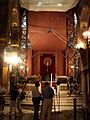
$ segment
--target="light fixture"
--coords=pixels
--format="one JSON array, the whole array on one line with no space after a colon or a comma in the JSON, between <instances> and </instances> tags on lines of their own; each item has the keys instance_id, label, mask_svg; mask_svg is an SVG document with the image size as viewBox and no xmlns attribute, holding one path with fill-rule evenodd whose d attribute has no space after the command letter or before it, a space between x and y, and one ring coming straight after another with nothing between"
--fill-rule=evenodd
<instances>
[{"instance_id":1,"label":"light fixture","mask_svg":"<svg viewBox=\"0 0 90 120\"><path fill-rule=\"evenodd\" d=\"M80 41L77 45L76 43L76 47L75 45L76 49L85 48L85 44L84 43Z\"/></svg>"},{"instance_id":2,"label":"light fixture","mask_svg":"<svg viewBox=\"0 0 90 120\"><path fill-rule=\"evenodd\" d=\"M73 65L69 67L72 69L74 69L74 65Z\"/></svg>"},{"instance_id":3,"label":"light fixture","mask_svg":"<svg viewBox=\"0 0 90 120\"><path fill-rule=\"evenodd\" d=\"M59 3L56 5L62 7L64 5L61 3Z\"/></svg>"},{"instance_id":4,"label":"light fixture","mask_svg":"<svg viewBox=\"0 0 90 120\"><path fill-rule=\"evenodd\" d=\"M13 48L14 47L9 46L5 48L4 53L4 62L10 65L10 64L13 65L18 65L16 64L21 63L21 60L18 56L17 50L16 52Z\"/></svg>"},{"instance_id":5,"label":"light fixture","mask_svg":"<svg viewBox=\"0 0 90 120\"><path fill-rule=\"evenodd\" d=\"M82 33L82 34L84 38L84 39L88 39L89 41L90 37L90 26L89 29L86 31Z\"/></svg>"},{"instance_id":6,"label":"light fixture","mask_svg":"<svg viewBox=\"0 0 90 120\"><path fill-rule=\"evenodd\" d=\"M41 6L42 4L42 2L37 2L39 3L35 6Z\"/></svg>"}]
</instances>

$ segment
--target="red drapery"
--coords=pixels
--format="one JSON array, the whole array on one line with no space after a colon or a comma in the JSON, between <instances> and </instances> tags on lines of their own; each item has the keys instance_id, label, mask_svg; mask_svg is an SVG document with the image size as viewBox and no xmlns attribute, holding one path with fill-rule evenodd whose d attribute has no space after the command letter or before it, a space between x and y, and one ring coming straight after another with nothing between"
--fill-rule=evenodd
<instances>
[{"instance_id":1,"label":"red drapery","mask_svg":"<svg viewBox=\"0 0 90 120\"><path fill-rule=\"evenodd\" d=\"M40 57L40 75L42 76L42 80L46 80L44 81L49 80L50 82L51 78L51 72L52 74L52 79L55 79L55 55L51 54L42 54Z\"/></svg>"}]
</instances>

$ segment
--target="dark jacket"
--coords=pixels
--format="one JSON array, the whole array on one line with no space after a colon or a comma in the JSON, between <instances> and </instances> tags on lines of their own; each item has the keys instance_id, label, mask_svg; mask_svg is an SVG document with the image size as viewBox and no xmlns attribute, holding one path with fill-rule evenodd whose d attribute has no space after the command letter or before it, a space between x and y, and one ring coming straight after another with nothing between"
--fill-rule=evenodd
<instances>
[{"instance_id":1,"label":"dark jacket","mask_svg":"<svg viewBox=\"0 0 90 120\"><path fill-rule=\"evenodd\" d=\"M45 99L52 99L53 95L54 97L54 92L52 88L48 86L45 86L42 90L42 98Z\"/></svg>"},{"instance_id":2,"label":"dark jacket","mask_svg":"<svg viewBox=\"0 0 90 120\"><path fill-rule=\"evenodd\" d=\"M12 91L10 93L10 100L12 101L16 101L16 99L18 95L18 91L16 89L12 89Z\"/></svg>"}]
</instances>

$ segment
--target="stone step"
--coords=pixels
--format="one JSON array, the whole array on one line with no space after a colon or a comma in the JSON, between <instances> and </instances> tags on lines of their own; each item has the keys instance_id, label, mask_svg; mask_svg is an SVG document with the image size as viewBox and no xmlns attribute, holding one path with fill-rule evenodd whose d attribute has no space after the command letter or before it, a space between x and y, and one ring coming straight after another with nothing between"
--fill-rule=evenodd
<instances>
[{"instance_id":1,"label":"stone step","mask_svg":"<svg viewBox=\"0 0 90 120\"><path fill-rule=\"evenodd\" d=\"M80 120L84 120L82 109L83 99L82 95L81 95L77 97L75 96L77 95L73 95L69 96L67 95L67 91L60 91L60 94L56 94L58 95L54 97L53 100L53 104L52 108L53 116L52 115L53 119L52 120L56 120L60 119L61 120L67 120L68 117L69 120L73 120L74 118L74 98L76 98L76 103L77 107L76 105L77 113L77 119ZM28 108L29 113L33 113L34 111L33 105L32 102L32 98L27 96L26 95L26 99L22 101L22 109L26 110L25 109L26 107L26 109ZM9 108L10 100L10 96L8 95L6 95L4 96L5 100L5 104L8 105ZM53 118L57 118L58 114L59 111L60 113L60 115L58 119L56 119ZM41 113L41 109L42 101L40 107L40 111Z\"/></svg>"},{"instance_id":2,"label":"stone step","mask_svg":"<svg viewBox=\"0 0 90 120\"><path fill-rule=\"evenodd\" d=\"M53 110L57 109L56 110L56 111L60 108L62 110L64 110L73 109L74 103L74 98L76 98L76 102L77 108L81 108L83 103L83 101L82 96L78 97L74 96L76 95L68 96L66 91L62 92L61 91L60 95L55 96L53 99ZM26 95L26 99L22 101L22 106L32 106L33 108L32 99L31 97L27 97ZM5 100L5 104L8 105L10 104L10 96L8 95L6 95L4 96ZM42 102L41 103L42 105Z\"/></svg>"},{"instance_id":3,"label":"stone step","mask_svg":"<svg viewBox=\"0 0 90 120\"><path fill-rule=\"evenodd\" d=\"M74 104L74 100L72 99L60 99L60 102L59 99L56 99L52 101L56 104L60 103L60 105L73 105ZM23 99L22 104L32 105L32 99L28 99L30 100L24 100ZM83 104L83 100L76 100L76 104L78 105L82 105ZM9 104L10 102L10 100L9 99L5 99L5 104Z\"/></svg>"}]
</instances>

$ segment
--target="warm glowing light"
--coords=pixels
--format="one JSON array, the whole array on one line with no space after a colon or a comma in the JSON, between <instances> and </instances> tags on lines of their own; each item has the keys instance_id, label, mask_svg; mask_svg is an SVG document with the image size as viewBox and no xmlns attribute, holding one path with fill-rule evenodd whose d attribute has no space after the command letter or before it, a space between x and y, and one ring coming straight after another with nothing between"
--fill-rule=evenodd
<instances>
[{"instance_id":1,"label":"warm glowing light","mask_svg":"<svg viewBox=\"0 0 90 120\"><path fill-rule=\"evenodd\" d=\"M72 65L71 68L74 69L74 65Z\"/></svg>"},{"instance_id":2,"label":"warm glowing light","mask_svg":"<svg viewBox=\"0 0 90 120\"><path fill-rule=\"evenodd\" d=\"M4 59L4 61L8 63L9 64L17 64L21 62L20 58L16 55L10 55L12 56L8 55L10 56L5 56Z\"/></svg>"},{"instance_id":3,"label":"warm glowing light","mask_svg":"<svg viewBox=\"0 0 90 120\"><path fill-rule=\"evenodd\" d=\"M20 66L20 69L23 69L24 67L25 66Z\"/></svg>"},{"instance_id":4,"label":"warm glowing light","mask_svg":"<svg viewBox=\"0 0 90 120\"><path fill-rule=\"evenodd\" d=\"M58 3L57 5L61 7L63 6L62 3Z\"/></svg>"},{"instance_id":5,"label":"warm glowing light","mask_svg":"<svg viewBox=\"0 0 90 120\"><path fill-rule=\"evenodd\" d=\"M4 60L7 64L11 64L15 65L22 62L20 58L19 56L18 58L17 52L5 52L4 55Z\"/></svg>"},{"instance_id":6,"label":"warm glowing light","mask_svg":"<svg viewBox=\"0 0 90 120\"><path fill-rule=\"evenodd\" d=\"M83 37L86 39L90 39L90 26L89 29L86 31L82 33Z\"/></svg>"},{"instance_id":7,"label":"warm glowing light","mask_svg":"<svg viewBox=\"0 0 90 120\"><path fill-rule=\"evenodd\" d=\"M85 47L84 43L80 41L76 46L76 49L85 48Z\"/></svg>"}]
</instances>

